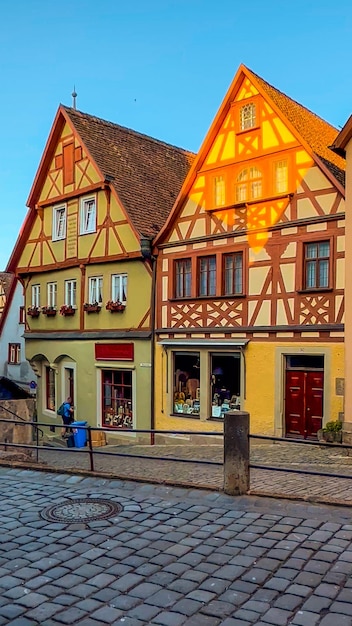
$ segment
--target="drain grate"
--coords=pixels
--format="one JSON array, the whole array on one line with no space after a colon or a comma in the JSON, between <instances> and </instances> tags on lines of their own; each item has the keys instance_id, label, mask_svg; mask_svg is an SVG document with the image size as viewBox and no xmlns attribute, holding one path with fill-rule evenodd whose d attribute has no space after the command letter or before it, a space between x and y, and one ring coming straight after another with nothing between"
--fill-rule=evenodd
<instances>
[{"instance_id":1,"label":"drain grate","mask_svg":"<svg viewBox=\"0 0 352 626\"><path fill-rule=\"evenodd\" d=\"M84 523L99 520L107 519L121 512L122 508L120 504L106 500L85 498L81 499L67 500L61 503L49 506L40 513L42 518L50 522L72 523L77 522Z\"/></svg>"}]
</instances>

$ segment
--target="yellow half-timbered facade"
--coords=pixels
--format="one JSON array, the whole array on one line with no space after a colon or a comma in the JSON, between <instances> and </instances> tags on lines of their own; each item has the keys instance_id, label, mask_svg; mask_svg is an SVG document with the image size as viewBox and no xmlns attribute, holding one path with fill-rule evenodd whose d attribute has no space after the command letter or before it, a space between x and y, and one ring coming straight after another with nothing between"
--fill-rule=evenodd
<instances>
[{"instance_id":1,"label":"yellow half-timbered facade","mask_svg":"<svg viewBox=\"0 0 352 626\"><path fill-rule=\"evenodd\" d=\"M343 342L345 261L344 200L344 159L329 150L338 130L241 65L186 179L170 216L155 242L157 254L156 380L162 381L155 389L156 423L158 428L212 430L221 427L226 410L240 408L250 412L252 431L281 436L312 438L326 421L338 418L343 410Z\"/></svg>"},{"instance_id":2,"label":"yellow half-timbered facade","mask_svg":"<svg viewBox=\"0 0 352 626\"><path fill-rule=\"evenodd\" d=\"M151 240L163 225L194 156L185 151L68 107L60 106L51 131L28 201L29 211L7 269L15 271L24 288L26 308L26 355L38 377L38 420L54 425L58 423L57 408L68 397L72 398L75 419L108 428L113 432L137 428L150 428L152 399L152 365L151 342L153 322L152 298L153 260L151 253Z\"/></svg>"}]
</instances>

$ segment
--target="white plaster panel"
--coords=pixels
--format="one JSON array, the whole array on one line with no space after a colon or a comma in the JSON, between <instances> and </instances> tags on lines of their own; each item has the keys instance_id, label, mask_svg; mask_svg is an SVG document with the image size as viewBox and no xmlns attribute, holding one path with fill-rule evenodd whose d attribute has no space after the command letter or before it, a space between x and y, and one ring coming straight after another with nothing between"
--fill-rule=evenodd
<instances>
[{"instance_id":1,"label":"white plaster panel","mask_svg":"<svg viewBox=\"0 0 352 626\"><path fill-rule=\"evenodd\" d=\"M297 219L302 219L310 217L315 217L317 214L316 210L309 199L307 198L302 198L304 199L299 199L297 203Z\"/></svg>"},{"instance_id":2,"label":"white plaster panel","mask_svg":"<svg viewBox=\"0 0 352 626\"><path fill-rule=\"evenodd\" d=\"M169 261L167 258L163 258L162 265L162 270L163 272L167 272L168 271L168 267Z\"/></svg>"},{"instance_id":3,"label":"white plaster panel","mask_svg":"<svg viewBox=\"0 0 352 626\"><path fill-rule=\"evenodd\" d=\"M279 299L278 299L277 303L277 307L276 324L279 325L286 325L289 323L287 319L287 315L284 306L283 300Z\"/></svg>"},{"instance_id":4,"label":"white plaster panel","mask_svg":"<svg viewBox=\"0 0 352 626\"><path fill-rule=\"evenodd\" d=\"M286 250L285 250L281 256L281 257L285 259L288 258L296 258L297 252L297 244L295 241L291 241L293 242L288 243Z\"/></svg>"},{"instance_id":5,"label":"white plaster panel","mask_svg":"<svg viewBox=\"0 0 352 626\"><path fill-rule=\"evenodd\" d=\"M336 241L336 248L337 252L344 252L345 250L345 236L343 235L339 236L337 236Z\"/></svg>"},{"instance_id":6,"label":"white plaster panel","mask_svg":"<svg viewBox=\"0 0 352 626\"><path fill-rule=\"evenodd\" d=\"M265 248L263 248L257 252L250 248L249 251L249 263L250 265L255 263L258 261L270 261L270 257L266 251Z\"/></svg>"},{"instance_id":7,"label":"white plaster panel","mask_svg":"<svg viewBox=\"0 0 352 626\"><path fill-rule=\"evenodd\" d=\"M336 259L336 288L339 289L344 289L345 283L345 259L341 258L343 259Z\"/></svg>"},{"instance_id":8,"label":"white plaster panel","mask_svg":"<svg viewBox=\"0 0 352 626\"><path fill-rule=\"evenodd\" d=\"M270 324L270 301L263 301L257 316L254 322L256 326L264 326ZM252 320L253 313L256 307L257 302L249 302L248 304L250 325L253 323Z\"/></svg>"},{"instance_id":9,"label":"white plaster panel","mask_svg":"<svg viewBox=\"0 0 352 626\"><path fill-rule=\"evenodd\" d=\"M312 191L315 191L331 187L331 183L323 173L317 166L313 166L308 169L304 177L304 181Z\"/></svg>"},{"instance_id":10,"label":"white plaster panel","mask_svg":"<svg viewBox=\"0 0 352 626\"><path fill-rule=\"evenodd\" d=\"M322 208L325 214L330 214L332 209L333 204L336 198L337 193L326 193L328 194L321 195L317 197L317 201Z\"/></svg>"},{"instance_id":11,"label":"white plaster panel","mask_svg":"<svg viewBox=\"0 0 352 626\"><path fill-rule=\"evenodd\" d=\"M180 214L180 217L193 216L198 206L197 202L193 199L192 198L188 198L188 199ZM197 200L199 200L201 196L201 194L197 194Z\"/></svg>"},{"instance_id":12,"label":"white plaster panel","mask_svg":"<svg viewBox=\"0 0 352 626\"><path fill-rule=\"evenodd\" d=\"M205 216L203 217L198 217L198 218L192 230L191 237L200 237L205 236L206 232L206 221Z\"/></svg>"},{"instance_id":13,"label":"white plaster panel","mask_svg":"<svg viewBox=\"0 0 352 626\"><path fill-rule=\"evenodd\" d=\"M290 227L288 228L284 228L282 231L282 235L286 236L290 236L295 235L298 233L298 227Z\"/></svg>"},{"instance_id":14,"label":"white plaster panel","mask_svg":"<svg viewBox=\"0 0 352 626\"><path fill-rule=\"evenodd\" d=\"M291 293L295 291L295 279L296 267L295 263L289 263L286 265L281 265L281 275L284 282L286 293Z\"/></svg>"},{"instance_id":15,"label":"white plaster panel","mask_svg":"<svg viewBox=\"0 0 352 626\"><path fill-rule=\"evenodd\" d=\"M214 247L217 246L224 246L229 245L230 241L227 239L214 239L213 242L212 241Z\"/></svg>"},{"instance_id":16,"label":"white plaster panel","mask_svg":"<svg viewBox=\"0 0 352 626\"><path fill-rule=\"evenodd\" d=\"M168 276L164 276L162 279L162 301L167 301L168 299Z\"/></svg>"},{"instance_id":17,"label":"white plaster panel","mask_svg":"<svg viewBox=\"0 0 352 626\"><path fill-rule=\"evenodd\" d=\"M259 295L261 292L269 271L268 267L256 266L257 267L251 266L249 270L249 295ZM269 285L268 293L271 293L271 285Z\"/></svg>"},{"instance_id":18,"label":"white plaster panel","mask_svg":"<svg viewBox=\"0 0 352 626\"><path fill-rule=\"evenodd\" d=\"M171 248L166 248L163 250L163 254L167 255L174 254L180 252L186 252L187 250L187 246L185 245L180 245L182 246L169 247Z\"/></svg>"},{"instance_id":19,"label":"white plaster panel","mask_svg":"<svg viewBox=\"0 0 352 626\"><path fill-rule=\"evenodd\" d=\"M307 225L306 230L307 228L307 232L326 231L327 229L327 224L326 222L322 222L322 223L311 224Z\"/></svg>"},{"instance_id":20,"label":"white plaster panel","mask_svg":"<svg viewBox=\"0 0 352 626\"><path fill-rule=\"evenodd\" d=\"M195 250L199 249L203 249L207 247L207 242L201 242L199 243L194 243L193 245L193 249Z\"/></svg>"}]
</instances>

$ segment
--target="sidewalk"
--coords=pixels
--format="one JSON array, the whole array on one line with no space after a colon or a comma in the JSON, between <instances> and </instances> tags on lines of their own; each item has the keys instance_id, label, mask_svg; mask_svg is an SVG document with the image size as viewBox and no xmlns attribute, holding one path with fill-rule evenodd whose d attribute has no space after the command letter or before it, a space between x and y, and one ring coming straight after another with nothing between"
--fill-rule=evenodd
<instances>
[{"instance_id":1,"label":"sidewalk","mask_svg":"<svg viewBox=\"0 0 352 626\"><path fill-rule=\"evenodd\" d=\"M159 483L199 487L203 488L221 490L223 486L223 445L165 445L145 446L132 444L123 446L108 446L95 449L97 453L94 459L94 470L125 479L146 480ZM272 496L303 499L320 502L352 505L352 479L334 478L260 469L251 469L250 493ZM331 448L294 444L285 442L271 443L254 441L251 444L250 462L253 464L297 470L319 471L328 474L343 474L352 477L352 459L343 448ZM54 448L49 451L40 451L39 460L56 469L65 470L71 467L74 471L89 469L89 457L85 448L63 453ZM169 458L179 458L188 462L179 462L159 459L160 457ZM111 456L111 451L130 456L115 457ZM153 459L139 458L133 455L150 456ZM191 461L207 461L214 464L202 464Z\"/></svg>"},{"instance_id":2,"label":"sidewalk","mask_svg":"<svg viewBox=\"0 0 352 626\"><path fill-rule=\"evenodd\" d=\"M0 468L0 489L2 495L0 549L0 626L141 626L352 626L351 594L352 590L352 529L350 509L345 508L252 497L231 498L215 491L177 488L151 484L33 471ZM104 519L96 519L101 510L105 510ZM105 515L109 507L120 509Z\"/></svg>"}]
</instances>

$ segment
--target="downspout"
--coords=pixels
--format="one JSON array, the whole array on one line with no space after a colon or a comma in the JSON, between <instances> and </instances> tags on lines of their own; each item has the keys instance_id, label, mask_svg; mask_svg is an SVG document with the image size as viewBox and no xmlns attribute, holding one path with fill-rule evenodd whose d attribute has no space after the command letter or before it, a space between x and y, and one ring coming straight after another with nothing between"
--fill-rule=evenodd
<instances>
[{"instance_id":1,"label":"downspout","mask_svg":"<svg viewBox=\"0 0 352 626\"><path fill-rule=\"evenodd\" d=\"M154 430L155 426L155 327L156 305L156 287L157 265L157 259L153 255L151 260L152 266L152 277L151 300L151 372L151 402L150 406L151 416L151 430ZM155 435L152 431L150 441L151 445L155 445Z\"/></svg>"},{"instance_id":2,"label":"downspout","mask_svg":"<svg viewBox=\"0 0 352 626\"><path fill-rule=\"evenodd\" d=\"M156 289L157 261L156 257L152 255L151 251L152 249L152 238L141 238L141 250L144 261L149 261L152 271L151 299L150 306L151 343L151 353L150 357L151 367L151 387L150 410L150 429L154 431L155 425L155 334L156 296ZM150 438L150 444L155 445L155 436L152 431Z\"/></svg>"}]
</instances>

